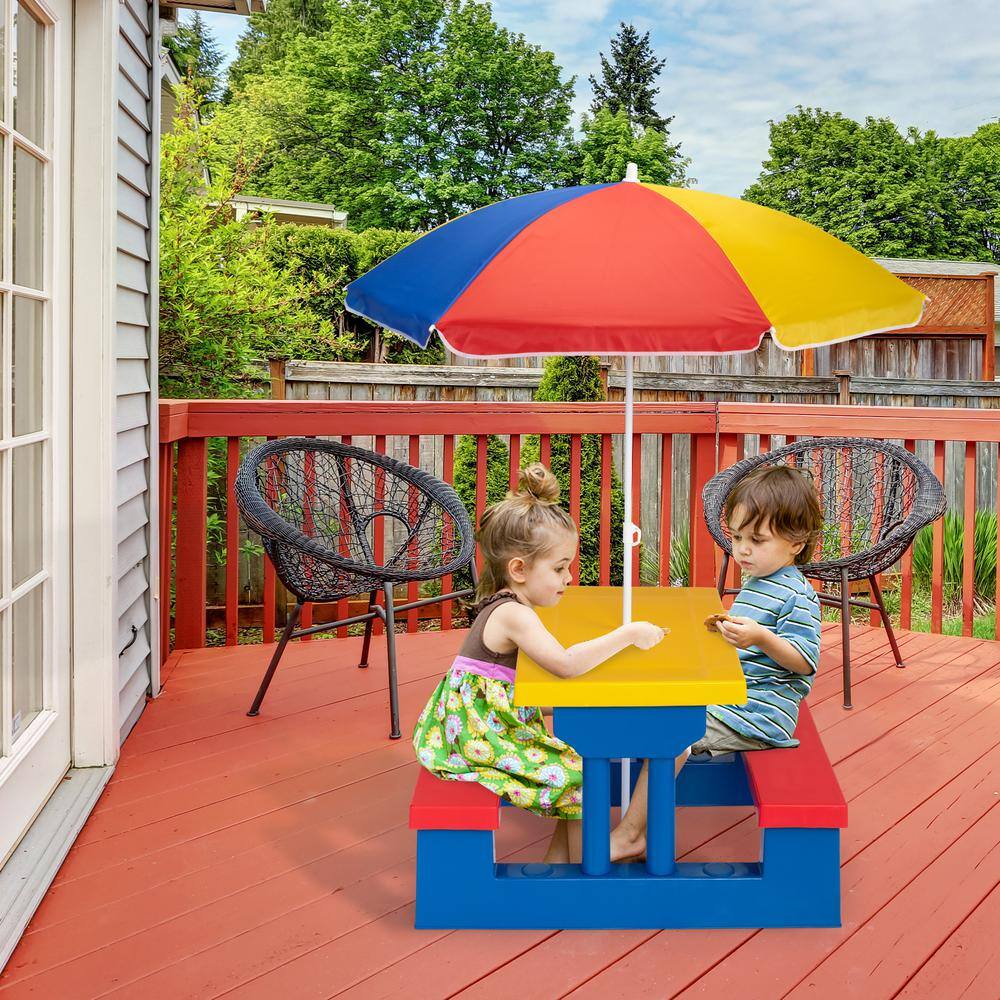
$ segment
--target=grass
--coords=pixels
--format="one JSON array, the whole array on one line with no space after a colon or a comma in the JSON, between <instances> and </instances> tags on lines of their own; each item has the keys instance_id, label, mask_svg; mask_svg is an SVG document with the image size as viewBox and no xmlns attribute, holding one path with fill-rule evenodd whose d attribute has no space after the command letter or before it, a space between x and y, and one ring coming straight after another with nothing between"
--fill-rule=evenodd
<instances>
[{"instance_id":1,"label":"grass","mask_svg":"<svg viewBox=\"0 0 1000 1000\"><path fill-rule=\"evenodd\" d=\"M911 601L911 631L929 633L931 629L931 595L929 589L915 587ZM995 640L995 612L992 605L977 602L973 619L973 638ZM963 622L960 600L946 596L943 605L941 635L961 636ZM883 595L887 611L896 627L899 623L900 596L898 591L887 591ZM851 619L860 624L868 624L869 612L864 609L854 609ZM823 607L823 619L829 621L839 621L840 616L837 608Z\"/></svg>"}]
</instances>

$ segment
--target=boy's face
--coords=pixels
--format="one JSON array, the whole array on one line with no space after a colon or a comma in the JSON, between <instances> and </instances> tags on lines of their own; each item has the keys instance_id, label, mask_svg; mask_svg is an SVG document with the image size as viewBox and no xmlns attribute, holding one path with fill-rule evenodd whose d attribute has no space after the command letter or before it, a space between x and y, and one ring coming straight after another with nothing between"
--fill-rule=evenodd
<instances>
[{"instance_id":1,"label":"boy's face","mask_svg":"<svg viewBox=\"0 0 1000 1000\"><path fill-rule=\"evenodd\" d=\"M745 575L757 577L766 577L782 568L793 564L804 543L791 541L772 531L769 522L762 521L756 525L745 524L746 518L743 509L737 506L732 512L729 527L732 541L733 555Z\"/></svg>"}]
</instances>

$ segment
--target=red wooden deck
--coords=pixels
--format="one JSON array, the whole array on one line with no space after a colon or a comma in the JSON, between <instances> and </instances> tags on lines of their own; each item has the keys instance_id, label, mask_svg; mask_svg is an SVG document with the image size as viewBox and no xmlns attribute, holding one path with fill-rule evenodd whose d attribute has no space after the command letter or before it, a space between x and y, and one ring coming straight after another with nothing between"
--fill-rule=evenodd
<instances>
[{"instance_id":1,"label":"red wooden deck","mask_svg":"<svg viewBox=\"0 0 1000 1000\"><path fill-rule=\"evenodd\" d=\"M770 931L450 932L413 930L414 835L406 827L407 805L416 774L409 743L388 741L384 657L376 646L369 671L355 669L358 639L303 642L290 649L259 719L244 715L270 649L247 647L192 651L173 657L162 697L149 706L126 745L118 770L0 980L0 998L241 998L521 997L686 997L773 1000L780 997L998 1000L1000 986L1000 643L915 634L902 637L908 670L895 670L880 631L859 628L854 644L856 708L842 710L836 628L825 633L823 667L809 702L852 809L842 848L844 925L841 929ZM746 809L690 810L680 818L679 849L691 859L752 857L757 833ZM410 725L457 645L456 634L425 633L400 637L403 724ZM548 833L545 821L507 809L498 839L498 855L539 856ZM443 892L463 892L459 874Z\"/></svg>"}]
</instances>

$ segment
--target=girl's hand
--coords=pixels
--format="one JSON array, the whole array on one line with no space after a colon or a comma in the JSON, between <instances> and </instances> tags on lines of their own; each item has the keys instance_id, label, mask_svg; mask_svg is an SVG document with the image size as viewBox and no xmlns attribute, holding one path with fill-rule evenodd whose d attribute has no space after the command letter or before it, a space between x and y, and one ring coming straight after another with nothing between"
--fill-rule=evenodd
<instances>
[{"instance_id":1,"label":"girl's hand","mask_svg":"<svg viewBox=\"0 0 1000 1000\"><path fill-rule=\"evenodd\" d=\"M664 637L666 633L664 629L649 622L641 621L629 623L630 640L633 645L642 650L647 650L658 644Z\"/></svg>"},{"instance_id":2,"label":"girl's hand","mask_svg":"<svg viewBox=\"0 0 1000 1000\"><path fill-rule=\"evenodd\" d=\"M717 628L727 642L739 649L745 649L751 646L759 645L762 637L766 638L767 630L749 617L737 616L717 622Z\"/></svg>"}]
</instances>

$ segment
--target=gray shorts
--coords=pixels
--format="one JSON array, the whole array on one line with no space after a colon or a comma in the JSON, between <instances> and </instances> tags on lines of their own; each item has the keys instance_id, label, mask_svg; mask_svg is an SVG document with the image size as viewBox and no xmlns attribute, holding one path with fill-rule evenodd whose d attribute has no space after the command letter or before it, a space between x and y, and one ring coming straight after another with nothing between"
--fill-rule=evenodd
<instances>
[{"instance_id":1,"label":"gray shorts","mask_svg":"<svg viewBox=\"0 0 1000 1000\"><path fill-rule=\"evenodd\" d=\"M714 756L739 751L770 749L771 745L762 741L746 737L728 727L711 714L706 712L706 732L704 736L690 747L690 754L707 754Z\"/></svg>"}]
</instances>

